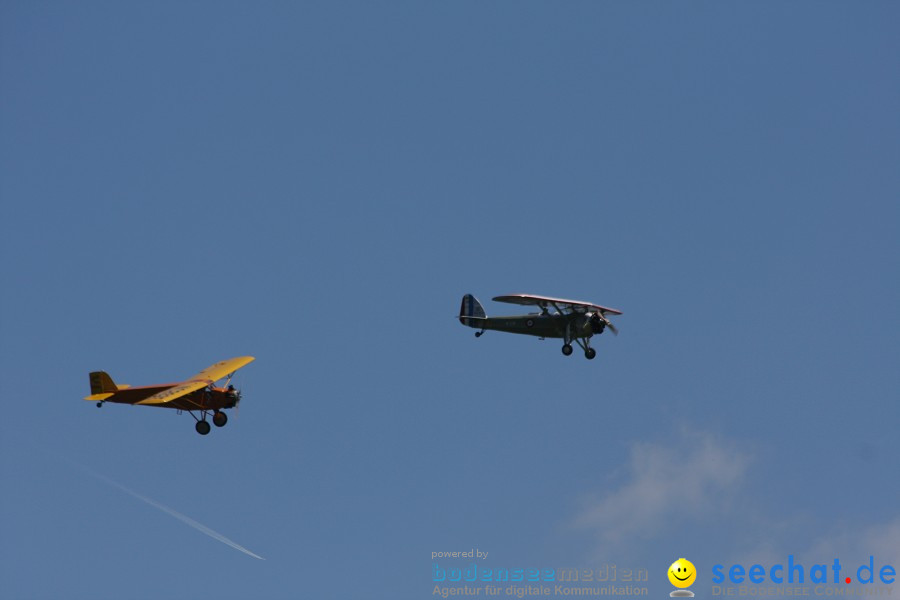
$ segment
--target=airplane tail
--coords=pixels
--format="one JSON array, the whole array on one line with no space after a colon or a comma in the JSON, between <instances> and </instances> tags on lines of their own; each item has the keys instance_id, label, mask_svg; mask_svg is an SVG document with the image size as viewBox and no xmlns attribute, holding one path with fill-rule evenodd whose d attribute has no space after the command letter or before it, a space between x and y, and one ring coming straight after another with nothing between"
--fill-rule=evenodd
<instances>
[{"instance_id":1,"label":"airplane tail","mask_svg":"<svg viewBox=\"0 0 900 600\"><path fill-rule=\"evenodd\" d=\"M97 372L91 372L89 377L90 379L91 395L103 394L111 394L116 392L119 388L105 371L99 371Z\"/></svg>"},{"instance_id":2,"label":"airplane tail","mask_svg":"<svg viewBox=\"0 0 900 600\"><path fill-rule=\"evenodd\" d=\"M487 318L486 314L482 306L476 298L470 294L466 294L462 299L459 316L460 323L467 326L475 328L482 328L482 321Z\"/></svg>"}]
</instances>

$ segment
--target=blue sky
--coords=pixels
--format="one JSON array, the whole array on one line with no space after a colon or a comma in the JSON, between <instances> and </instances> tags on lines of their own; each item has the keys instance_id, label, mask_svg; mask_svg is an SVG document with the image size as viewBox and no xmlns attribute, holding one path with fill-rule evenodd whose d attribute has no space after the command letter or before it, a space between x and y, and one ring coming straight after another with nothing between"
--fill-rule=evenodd
<instances>
[{"instance_id":1,"label":"blue sky","mask_svg":"<svg viewBox=\"0 0 900 600\"><path fill-rule=\"evenodd\" d=\"M0 6L0 357L4 411L0 432L0 595L12 598L431 597L431 552L477 548L490 552L487 568L613 565L648 569L651 595L668 593L664 570L681 555L698 565L698 589L708 593L711 565L785 560L900 563L898 356L900 142L899 7L893 2L494 3L3 2ZM579 298L622 309L619 337L601 336L596 360L561 356L558 343L490 332L477 340L454 319L463 293L479 296L489 315L522 312L489 299L516 291ZM198 437L190 417L161 409L86 404L89 370L106 370L119 382L137 385L182 379L223 358L248 354L258 358L235 378L246 398L226 428ZM260 562L203 534L137 496L170 508L266 558Z\"/></svg>"}]
</instances>

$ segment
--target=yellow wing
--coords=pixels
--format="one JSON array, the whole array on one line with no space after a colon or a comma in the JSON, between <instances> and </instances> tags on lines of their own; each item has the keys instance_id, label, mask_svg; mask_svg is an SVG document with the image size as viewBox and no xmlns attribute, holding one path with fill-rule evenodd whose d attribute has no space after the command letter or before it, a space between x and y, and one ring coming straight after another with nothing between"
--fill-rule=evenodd
<instances>
[{"instance_id":1,"label":"yellow wing","mask_svg":"<svg viewBox=\"0 0 900 600\"><path fill-rule=\"evenodd\" d=\"M180 384L153 395L136 403L140 405L149 404L163 404L188 394L194 391L205 388L211 382L201 381L193 381Z\"/></svg>"},{"instance_id":2,"label":"yellow wing","mask_svg":"<svg viewBox=\"0 0 900 600\"><path fill-rule=\"evenodd\" d=\"M238 357L222 361L205 369L193 377L186 380L186 382L201 380L211 383L220 379L234 372L253 361L255 357L249 356Z\"/></svg>"},{"instance_id":3,"label":"yellow wing","mask_svg":"<svg viewBox=\"0 0 900 600\"><path fill-rule=\"evenodd\" d=\"M253 356L238 357L219 362L209 367L182 383L158 393L136 403L137 404L163 404L201 389L230 374L253 361L254 357Z\"/></svg>"}]
</instances>

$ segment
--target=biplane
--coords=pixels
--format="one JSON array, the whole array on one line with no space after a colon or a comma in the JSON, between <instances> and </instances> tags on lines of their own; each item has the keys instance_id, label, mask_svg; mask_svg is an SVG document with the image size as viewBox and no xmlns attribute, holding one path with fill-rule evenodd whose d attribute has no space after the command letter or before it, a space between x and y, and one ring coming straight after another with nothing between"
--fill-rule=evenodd
<instances>
[{"instance_id":1,"label":"biplane","mask_svg":"<svg viewBox=\"0 0 900 600\"><path fill-rule=\"evenodd\" d=\"M459 320L461 324L481 330L474 334L478 338L487 330L494 330L536 336L541 339L550 338L563 338L562 352L566 357L573 353L572 341L576 343L582 348L587 359L594 359L597 351L589 345L592 336L601 334L607 329L617 334L617 329L609 320L608 315L621 315L622 311L586 302L526 294L514 294L494 297L493 301L529 306L537 306L541 311L525 315L494 317L488 317L479 301L470 293L463 297L459 315Z\"/></svg>"},{"instance_id":2,"label":"biplane","mask_svg":"<svg viewBox=\"0 0 900 600\"><path fill-rule=\"evenodd\" d=\"M196 421L195 430L202 435L210 433L210 425L206 419L209 412L213 412L212 421L217 427L224 427L228 420L227 416L223 411L237 406L241 399L241 392L231 385L231 379L236 371L254 360L250 355L230 359L216 363L185 381L179 382L136 387L114 383L111 377L104 371L90 372L91 394L83 400L96 401L98 409L108 402L137 405L159 406L188 412ZM227 378L223 386L219 387L215 386L215 382L223 378ZM199 419L194 413L199 412Z\"/></svg>"}]
</instances>

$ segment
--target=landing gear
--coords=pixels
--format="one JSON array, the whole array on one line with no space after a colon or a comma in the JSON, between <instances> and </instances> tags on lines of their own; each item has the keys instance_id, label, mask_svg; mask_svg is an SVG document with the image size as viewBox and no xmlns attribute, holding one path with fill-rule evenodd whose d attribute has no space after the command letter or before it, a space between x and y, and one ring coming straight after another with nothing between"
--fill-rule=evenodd
<instances>
[{"instance_id":1,"label":"landing gear","mask_svg":"<svg viewBox=\"0 0 900 600\"><path fill-rule=\"evenodd\" d=\"M481 337L482 334L483 336L484 330L480 330L482 331L475 332L475 337L477 338Z\"/></svg>"},{"instance_id":2,"label":"landing gear","mask_svg":"<svg viewBox=\"0 0 900 600\"><path fill-rule=\"evenodd\" d=\"M590 347L589 347L585 349L585 357L589 360L593 360L596 356L596 350Z\"/></svg>"},{"instance_id":3,"label":"landing gear","mask_svg":"<svg viewBox=\"0 0 900 600\"><path fill-rule=\"evenodd\" d=\"M98 409L99 408L102 408L103 404L103 402L102 401L98 401L96 405Z\"/></svg>"},{"instance_id":4,"label":"landing gear","mask_svg":"<svg viewBox=\"0 0 900 600\"><path fill-rule=\"evenodd\" d=\"M572 330L572 323L570 320L566 325L566 327L563 339L564 339L564 344L561 349L564 356L569 356L572 354L573 350L571 343L573 339Z\"/></svg>"},{"instance_id":5,"label":"landing gear","mask_svg":"<svg viewBox=\"0 0 900 600\"><path fill-rule=\"evenodd\" d=\"M199 418L190 410L186 411L196 420L195 427L197 433L204 436L210 433L211 429L210 423L207 420L207 415L212 411L212 422L215 426L220 428L225 426L228 420L228 416L222 411L218 409L209 409L201 408Z\"/></svg>"}]
</instances>

